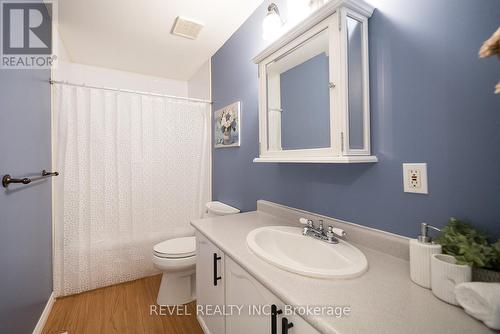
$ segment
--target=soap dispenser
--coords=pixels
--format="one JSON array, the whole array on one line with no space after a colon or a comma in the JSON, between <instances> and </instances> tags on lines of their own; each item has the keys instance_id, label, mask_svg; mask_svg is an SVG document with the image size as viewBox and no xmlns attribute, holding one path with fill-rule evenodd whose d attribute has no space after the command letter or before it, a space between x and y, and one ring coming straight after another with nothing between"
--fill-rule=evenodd
<instances>
[{"instance_id":1,"label":"soap dispenser","mask_svg":"<svg viewBox=\"0 0 500 334\"><path fill-rule=\"evenodd\" d=\"M410 252L410 274L412 281L421 286L427 288L431 288L431 255L436 254L441 254L442 252L441 245L433 243L431 238L428 234L430 228L439 231L441 230L426 223L421 223L421 232L417 239L411 239L409 248Z\"/></svg>"}]
</instances>

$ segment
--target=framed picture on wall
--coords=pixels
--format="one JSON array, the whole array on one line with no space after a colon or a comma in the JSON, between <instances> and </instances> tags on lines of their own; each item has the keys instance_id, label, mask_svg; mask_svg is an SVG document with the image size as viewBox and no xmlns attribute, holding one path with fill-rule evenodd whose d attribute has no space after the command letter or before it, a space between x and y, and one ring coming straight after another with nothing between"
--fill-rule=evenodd
<instances>
[{"instance_id":1,"label":"framed picture on wall","mask_svg":"<svg viewBox=\"0 0 500 334\"><path fill-rule=\"evenodd\" d=\"M214 112L214 147L217 148L240 147L240 116L241 102L238 101L218 110Z\"/></svg>"}]
</instances>

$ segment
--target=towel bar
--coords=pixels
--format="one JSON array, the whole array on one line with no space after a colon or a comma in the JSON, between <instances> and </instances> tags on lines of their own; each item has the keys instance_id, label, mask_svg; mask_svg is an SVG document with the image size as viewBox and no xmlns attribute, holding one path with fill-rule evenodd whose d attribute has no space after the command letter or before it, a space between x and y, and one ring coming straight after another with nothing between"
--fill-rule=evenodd
<instances>
[{"instance_id":1,"label":"towel bar","mask_svg":"<svg viewBox=\"0 0 500 334\"><path fill-rule=\"evenodd\" d=\"M3 176L2 181L2 185L4 188L8 188L8 185L12 183L28 184L34 181L42 179L53 176L57 176L60 174L57 172L48 172L45 170L43 170L40 176L33 178L29 178L27 177L19 179L11 178L11 176L7 174Z\"/></svg>"}]
</instances>

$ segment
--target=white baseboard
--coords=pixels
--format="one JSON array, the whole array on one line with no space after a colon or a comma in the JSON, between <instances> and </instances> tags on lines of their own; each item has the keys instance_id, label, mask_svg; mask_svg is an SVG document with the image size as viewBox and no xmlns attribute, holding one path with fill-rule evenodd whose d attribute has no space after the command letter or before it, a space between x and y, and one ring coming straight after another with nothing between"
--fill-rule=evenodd
<instances>
[{"instance_id":1,"label":"white baseboard","mask_svg":"<svg viewBox=\"0 0 500 334\"><path fill-rule=\"evenodd\" d=\"M197 315L197 319L204 333L205 334L211 334L210 331L206 325L204 321L201 316Z\"/></svg>"},{"instance_id":2,"label":"white baseboard","mask_svg":"<svg viewBox=\"0 0 500 334\"><path fill-rule=\"evenodd\" d=\"M55 297L54 292L52 292L42 313L36 326L33 331L33 334L41 334L44 327L51 310L55 301Z\"/></svg>"}]
</instances>

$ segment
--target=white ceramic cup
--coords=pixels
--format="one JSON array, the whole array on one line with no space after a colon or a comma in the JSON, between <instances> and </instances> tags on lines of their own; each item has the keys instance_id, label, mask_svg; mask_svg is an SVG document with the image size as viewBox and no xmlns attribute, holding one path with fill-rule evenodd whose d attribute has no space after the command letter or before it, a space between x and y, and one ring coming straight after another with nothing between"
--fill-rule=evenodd
<instances>
[{"instance_id":1,"label":"white ceramic cup","mask_svg":"<svg viewBox=\"0 0 500 334\"><path fill-rule=\"evenodd\" d=\"M458 302L456 301L454 289L456 285L465 282L470 282L472 277L472 271L470 265L460 265L456 264L456 260L452 255L438 254L433 254L431 257L431 285L433 294L443 301L454 305L458 305Z\"/></svg>"}]
</instances>

